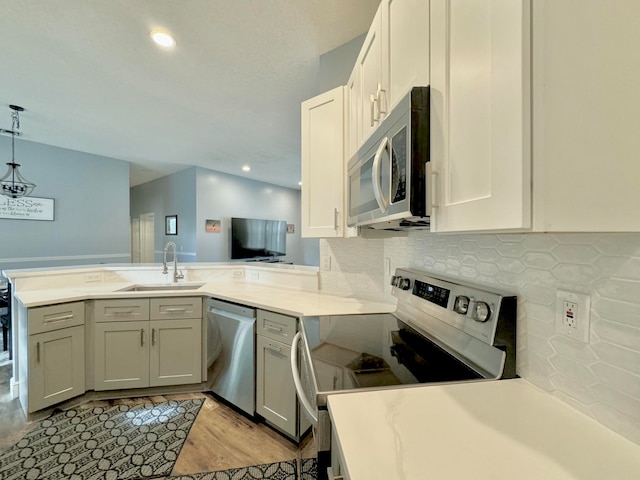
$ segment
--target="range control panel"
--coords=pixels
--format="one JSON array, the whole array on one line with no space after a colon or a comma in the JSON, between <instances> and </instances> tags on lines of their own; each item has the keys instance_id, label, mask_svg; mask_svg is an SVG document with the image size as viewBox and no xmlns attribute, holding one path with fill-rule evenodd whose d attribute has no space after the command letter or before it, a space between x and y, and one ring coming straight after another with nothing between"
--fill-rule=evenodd
<instances>
[{"instance_id":1,"label":"range control panel","mask_svg":"<svg viewBox=\"0 0 640 480\"><path fill-rule=\"evenodd\" d=\"M423 299L445 308L447 308L449 298L450 290L439 286L417 280L414 283L413 294Z\"/></svg>"},{"instance_id":2,"label":"range control panel","mask_svg":"<svg viewBox=\"0 0 640 480\"><path fill-rule=\"evenodd\" d=\"M497 291L488 290L477 285L465 284L456 279L447 279L433 277L423 272L406 269L397 269L390 283L395 287L394 294L398 299L400 308L404 301L425 311L442 321L475 337L488 343L493 341L502 304L509 296Z\"/></svg>"}]
</instances>

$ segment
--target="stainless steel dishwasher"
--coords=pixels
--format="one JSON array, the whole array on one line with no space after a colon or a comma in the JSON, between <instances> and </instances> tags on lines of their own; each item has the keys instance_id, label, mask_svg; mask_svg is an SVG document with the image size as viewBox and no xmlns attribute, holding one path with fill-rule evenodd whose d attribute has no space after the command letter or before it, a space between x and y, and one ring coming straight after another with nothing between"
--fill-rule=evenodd
<instances>
[{"instance_id":1,"label":"stainless steel dishwasher","mask_svg":"<svg viewBox=\"0 0 640 480\"><path fill-rule=\"evenodd\" d=\"M253 308L209 298L207 312L209 332L208 337L208 356L210 364L209 377L212 392L216 394L253 417L255 413L255 334L256 312Z\"/></svg>"}]
</instances>

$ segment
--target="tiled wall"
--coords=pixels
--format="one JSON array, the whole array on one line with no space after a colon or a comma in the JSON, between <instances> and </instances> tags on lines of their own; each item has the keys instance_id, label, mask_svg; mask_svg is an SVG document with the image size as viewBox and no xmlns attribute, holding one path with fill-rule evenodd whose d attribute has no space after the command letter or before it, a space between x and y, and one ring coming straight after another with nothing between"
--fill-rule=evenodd
<instances>
[{"instance_id":1,"label":"tiled wall","mask_svg":"<svg viewBox=\"0 0 640 480\"><path fill-rule=\"evenodd\" d=\"M331 272L321 271L321 289L372 296L389 295L387 264L393 269L406 266L463 278L513 291L519 298L518 339L519 345L518 374L640 445L640 234L536 234L514 235L437 235L417 230L405 238L392 238L383 240L347 239L321 241L321 265L323 255L332 255ZM591 295L590 344L583 343L555 333L556 293L558 289Z\"/></svg>"}]
</instances>

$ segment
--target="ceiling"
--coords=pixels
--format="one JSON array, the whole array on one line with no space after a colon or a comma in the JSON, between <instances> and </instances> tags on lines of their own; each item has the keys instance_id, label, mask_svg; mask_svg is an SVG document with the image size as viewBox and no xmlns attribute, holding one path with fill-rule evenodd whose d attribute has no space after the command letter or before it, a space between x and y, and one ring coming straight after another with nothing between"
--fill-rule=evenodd
<instances>
[{"instance_id":1,"label":"ceiling","mask_svg":"<svg viewBox=\"0 0 640 480\"><path fill-rule=\"evenodd\" d=\"M0 128L11 129L11 103L26 108L21 115L21 139L101 155L131 162L131 185L136 185L194 165L297 189L300 176L300 102L318 94L319 56L366 32L380 0L49 0L15 1L3 0L0 17ZM155 28L167 29L178 41L173 50L162 49L152 42L148 33ZM252 168L247 174L240 169L245 163ZM22 168L28 179L28 168Z\"/></svg>"}]
</instances>

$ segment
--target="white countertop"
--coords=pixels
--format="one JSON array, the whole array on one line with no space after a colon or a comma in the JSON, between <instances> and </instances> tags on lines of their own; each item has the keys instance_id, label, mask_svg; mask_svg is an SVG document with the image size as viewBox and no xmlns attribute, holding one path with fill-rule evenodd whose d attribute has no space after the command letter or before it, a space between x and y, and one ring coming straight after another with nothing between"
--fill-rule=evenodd
<instances>
[{"instance_id":1,"label":"white countertop","mask_svg":"<svg viewBox=\"0 0 640 480\"><path fill-rule=\"evenodd\" d=\"M102 283L91 286L73 286L66 288L54 288L16 292L16 296L26 308L52 304L93 299L114 298L164 297L169 296L205 296L248 305L294 316L334 315L364 313L387 313L395 310L395 305L391 303L359 298L338 296L315 291L305 291L278 286L269 286L256 283L236 282L210 282L195 290L170 290L135 292L119 291L135 284L134 282L122 283Z\"/></svg>"},{"instance_id":2,"label":"white countertop","mask_svg":"<svg viewBox=\"0 0 640 480\"><path fill-rule=\"evenodd\" d=\"M328 404L333 426L350 480L422 480L427 479L454 480L533 480L580 479L607 480L640 479L640 447L522 379L437 385L367 392L331 395Z\"/></svg>"}]
</instances>

